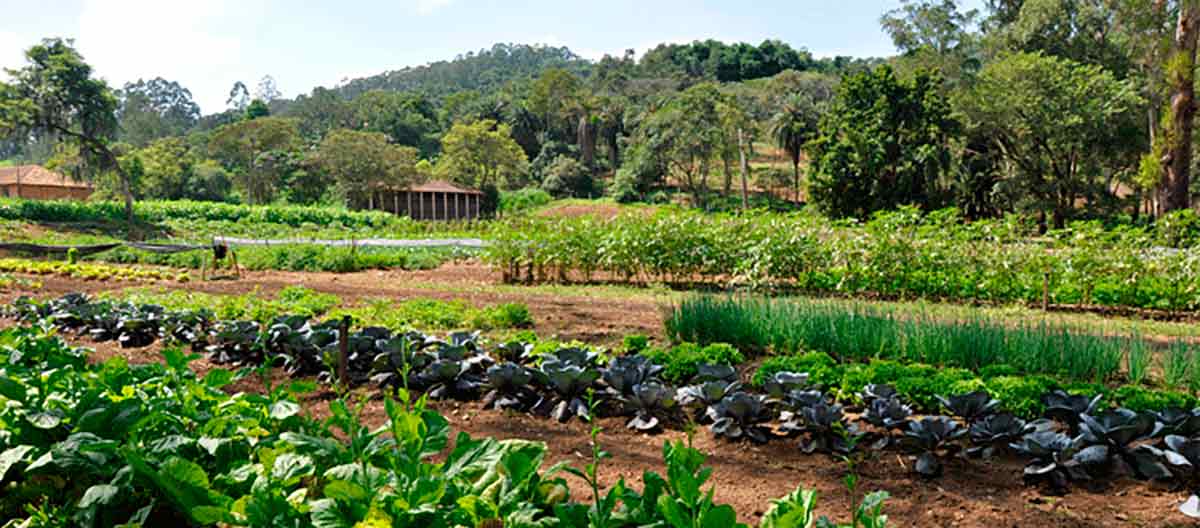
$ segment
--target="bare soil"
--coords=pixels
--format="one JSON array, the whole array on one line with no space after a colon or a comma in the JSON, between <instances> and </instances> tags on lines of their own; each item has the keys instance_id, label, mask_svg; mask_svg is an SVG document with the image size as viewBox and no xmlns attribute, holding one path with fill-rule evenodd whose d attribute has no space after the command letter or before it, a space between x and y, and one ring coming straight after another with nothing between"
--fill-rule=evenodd
<instances>
[{"instance_id":1,"label":"bare soil","mask_svg":"<svg viewBox=\"0 0 1200 528\"><path fill-rule=\"evenodd\" d=\"M1194 526L1191 521L1175 510L1187 494L1127 479L1096 489L1077 489L1063 497L1048 497L1022 484L1020 460L970 461L957 459L948 463L945 477L927 481L910 473L911 459L890 450L861 465L861 493L883 489L891 495L885 506L893 526L970 527L1041 527ZM177 284L162 282L161 287L216 293L274 292L293 283L341 296L344 300L421 297L466 298L473 303L524 302L532 309L538 334L557 334L562 338L607 343L628 333L661 334L661 307L644 301L528 293L465 293L472 285L493 284L499 279L486 267L474 264L453 264L434 271L397 271L342 274L274 272L250 273L240 281ZM799 486L819 491L818 512L846 523L852 499L842 486L843 464L825 455L803 455L793 440L779 439L762 446L721 441L702 429L693 434L694 446L707 454L717 501L734 505L744 523L757 523L772 498L781 497ZM545 441L549 451L547 465L562 461L582 467L590 450L586 424L577 421L564 424L527 415L485 410L477 403L437 402L432 405L448 417L454 429L475 435ZM673 429L653 436L625 430L623 418L600 419L604 430L599 440L612 457L601 464L600 477L606 488L622 478L639 486L644 471L663 472L661 452L664 441L687 441L688 434ZM7 301L21 293L47 297L73 291L99 292L139 285L132 283L109 283L42 277L44 288L33 292L7 291L0 294L0 300ZM95 362L120 355L135 364L160 360L158 345L136 349L120 349L113 343L78 342L96 349ZM356 394L369 399L361 419L373 426L386 421L381 393L373 388L358 388ZM334 395L325 388L305 397L305 409L317 418L327 415L327 403ZM263 385L257 379L243 379L228 389L232 391L259 391ZM588 491L579 479L569 478L574 498L588 500ZM447 291L410 286L416 282L446 284ZM202 373L214 367L206 359L193 364Z\"/></svg>"},{"instance_id":2,"label":"bare soil","mask_svg":"<svg viewBox=\"0 0 1200 528\"><path fill-rule=\"evenodd\" d=\"M486 265L472 262L459 262L445 265L435 270L406 271L402 270L370 271L344 274L276 271L244 272L242 279L183 283L165 281L150 284L143 282L91 281L53 276L37 276L44 286L38 291L23 291L16 287L0 293L0 301L8 302L21 294L48 297L73 292L93 293L149 286L214 294L241 294L256 292L273 296L284 287L296 285L339 296L345 303L384 298L400 301L413 298L462 299L479 306L511 302L524 303L530 308L538 335L567 340L613 344L629 333L663 337L662 307L644 300L555 294L540 292L500 293L485 291L473 291L473 287L489 286L500 282L499 275Z\"/></svg>"}]
</instances>

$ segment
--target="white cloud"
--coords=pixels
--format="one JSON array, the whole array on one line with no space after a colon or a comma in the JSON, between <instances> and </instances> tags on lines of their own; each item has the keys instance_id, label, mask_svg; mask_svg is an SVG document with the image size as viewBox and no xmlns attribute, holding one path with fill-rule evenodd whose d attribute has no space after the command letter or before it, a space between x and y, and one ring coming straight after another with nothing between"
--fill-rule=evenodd
<instances>
[{"instance_id":1,"label":"white cloud","mask_svg":"<svg viewBox=\"0 0 1200 528\"><path fill-rule=\"evenodd\" d=\"M15 69L24 65L24 51L32 42L26 42L16 34L0 31L0 79L8 78L7 74L3 70L6 68L11 69Z\"/></svg>"},{"instance_id":2,"label":"white cloud","mask_svg":"<svg viewBox=\"0 0 1200 528\"><path fill-rule=\"evenodd\" d=\"M178 82L188 88L205 113L223 110L227 92L234 82L240 80L252 85L258 79L244 69L242 43L235 33L237 25L258 16L259 3L252 1L216 0L193 2L158 0L85 0L80 15L76 44L85 58L115 88L136 79L159 76Z\"/></svg>"}]
</instances>

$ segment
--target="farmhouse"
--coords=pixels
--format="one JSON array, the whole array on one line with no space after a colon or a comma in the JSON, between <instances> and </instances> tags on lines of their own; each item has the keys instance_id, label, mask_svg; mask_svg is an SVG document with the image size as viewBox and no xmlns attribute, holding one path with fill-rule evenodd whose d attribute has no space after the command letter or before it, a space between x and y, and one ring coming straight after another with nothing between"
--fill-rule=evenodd
<instances>
[{"instance_id":1,"label":"farmhouse","mask_svg":"<svg viewBox=\"0 0 1200 528\"><path fill-rule=\"evenodd\" d=\"M24 165L12 167L0 167L0 196L42 200L68 199L75 200L86 200L91 194L93 189L89 184L72 180L61 174L49 170L37 165Z\"/></svg>"},{"instance_id":2,"label":"farmhouse","mask_svg":"<svg viewBox=\"0 0 1200 528\"><path fill-rule=\"evenodd\" d=\"M430 181L399 190L387 189L374 192L368 208L386 211L420 220L467 220L479 218L483 193L477 190L465 188L443 181Z\"/></svg>"}]
</instances>

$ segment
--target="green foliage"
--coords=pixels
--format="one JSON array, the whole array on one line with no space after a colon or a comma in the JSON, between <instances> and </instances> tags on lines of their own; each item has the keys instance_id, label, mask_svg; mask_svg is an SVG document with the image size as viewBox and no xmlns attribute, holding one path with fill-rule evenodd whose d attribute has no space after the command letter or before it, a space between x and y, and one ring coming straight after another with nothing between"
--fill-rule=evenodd
<instances>
[{"instance_id":1,"label":"green foliage","mask_svg":"<svg viewBox=\"0 0 1200 528\"><path fill-rule=\"evenodd\" d=\"M1123 385L1112 392L1111 397L1116 405L1138 412L1153 411L1158 411L1169 408L1190 409L1197 407L1198 399L1190 394L1180 392L1155 390L1135 385Z\"/></svg>"},{"instance_id":2,"label":"green foliage","mask_svg":"<svg viewBox=\"0 0 1200 528\"><path fill-rule=\"evenodd\" d=\"M1091 202L1101 199L1102 179L1099 175L1107 167L1127 163L1142 147L1141 116L1136 113L1142 102L1132 82L1123 81L1099 65L1079 63L1066 58L1036 52L1006 54L985 65L972 89L963 93L958 104L973 126L989 137L999 149L1000 155L1015 168L1015 177L1005 181L1002 192L1012 195L1020 210L1052 213L1055 227L1062 227L1075 207L1075 201L1084 198ZM1066 162L1064 155L1075 161Z\"/></svg>"},{"instance_id":3,"label":"green foliage","mask_svg":"<svg viewBox=\"0 0 1200 528\"><path fill-rule=\"evenodd\" d=\"M521 179L527 174L527 157L511 136L511 127L506 124L499 124L492 120L481 120L470 124L456 123L442 138L442 154L435 166L435 173L438 177L479 189L489 186L519 187L523 183Z\"/></svg>"},{"instance_id":4,"label":"green foliage","mask_svg":"<svg viewBox=\"0 0 1200 528\"><path fill-rule=\"evenodd\" d=\"M556 198L573 197L592 197L596 196L595 185L591 170L572 158L559 156L546 167L541 185L543 190Z\"/></svg>"},{"instance_id":5,"label":"green foliage","mask_svg":"<svg viewBox=\"0 0 1200 528\"><path fill-rule=\"evenodd\" d=\"M957 132L958 125L951 116L950 105L943 94L940 77L922 71L909 81L899 79L888 65L844 78L830 110L821 120L819 136L808 147L812 161L812 174L809 189L812 201L833 216L865 218L877 211L908 204L931 208L938 204L938 184L950 170L949 138Z\"/></svg>"},{"instance_id":6,"label":"green foliage","mask_svg":"<svg viewBox=\"0 0 1200 528\"><path fill-rule=\"evenodd\" d=\"M650 341L649 337L642 334L631 334L623 337L622 342L622 349L629 354L634 354L642 352L648 348Z\"/></svg>"},{"instance_id":7,"label":"green foliage","mask_svg":"<svg viewBox=\"0 0 1200 528\"><path fill-rule=\"evenodd\" d=\"M209 140L208 148L211 155L222 162L233 173L233 181L248 203L262 205L270 202L276 193L283 189L283 184L290 173L296 169L294 151L301 142L298 120L290 118L263 117L255 119L244 120L222 126L213 132Z\"/></svg>"},{"instance_id":8,"label":"green foliage","mask_svg":"<svg viewBox=\"0 0 1200 528\"><path fill-rule=\"evenodd\" d=\"M986 381L987 392L994 398L1000 400L1003 408L1018 416L1026 418L1033 418L1041 415L1045 409L1039 398L1056 384L1053 380L1040 376L1028 376L1024 377L1010 376L999 376Z\"/></svg>"},{"instance_id":9,"label":"green foliage","mask_svg":"<svg viewBox=\"0 0 1200 528\"><path fill-rule=\"evenodd\" d=\"M653 348L641 352L653 361L664 366L663 378L669 382L678 384L685 382L697 374L699 366L705 364L737 366L745 361L744 355L734 347L725 343L712 343L705 346L684 342L667 349Z\"/></svg>"},{"instance_id":10,"label":"green foliage","mask_svg":"<svg viewBox=\"0 0 1200 528\"><path fill-rule=\"evenodd\" d=\"M498 210L502 213L508 214L528 211L547 204L551 202L554 198L547 192L539 188L530 187L512 191L504 191L500 192L499 206Z\"/></svg>"},{"instance_id":11,"label":"green foliage","mask_svg":"<svg viewBox=\"0 0 1200 528\"><path fill-rule=\"evenodd\" d=\"M413 184L417 177L417 148L390 144L387 136L382 133L337 129L327 135L312 155L323 172L334 180L338 194L344 199L347 206L359 208L374 208L380 205L373 199L378 189L404 189Z\"/></svg>"},{"instance_id":12,"label":"green foliage","mask_svg":"<svg viewBox=\"0 0 1200 528\"><path fill-rule=\"evenodd\" d=\"M751 381L752 385L759 387L778 372L809 373L810 382L820 386L829 387L841 383L843 378L843 370L831 356L822 352L811 352L794 355L782 356L775 356L767 358L754 373Z\"/></svg>"},{"instance_id":13,"label":"green foliage","mask_svg":"<svg viewBox=\"0 0 1200 528\"><path fill-rule=\"evenodd\" d=\"M958 210L946 209L924 214L912 207L878 214L865 223L835 222L812 212L781 214L757 211L739 215L707 214L664 206L651 215L640 210L602 219L586 215L575 217L514 217L493 227L485 260L502 270L556 270L582 272L577 274L546 274L529 280L567 280L593 272L606 272L619 281L635 283L734 283L751 288L885 297L983 301L999 303L1041 303L1047 272L1049 301L1055 304L1086 304L1178 310L1200 309L1200 290L1190 286L1200 279L1199 255L1193 250L1169 252L1149 251L1158 236L1143 227L1117 225L1110 229L1094 222L1079 222L1037 238L1036 224L1023 216L965 222ZM727 333L727 324L712 324Z\"/></svg>"},{"instance_id":14,"label":"green foliage","mask_svg":"<svg viewBox=\"0 0 1200 528\"><path fill-rule=\"evenodd\" d=\"M1077 380L1108 380L1118 376L1124 351L1141 345L1140 337L1111 337L1076 333L1042 323L1016 325L981 318L964 320L939 320L922 313L895 313L863 304L827 303L812 300L745 297L693 296L681 302L665 322L668 334L679 341L726 342L750 349L771 348L776 351L811 350L823 352L842 360L895 359L972 370L1003 364L1018 372L1058 375Z\"/></svg>"}]
</instances>

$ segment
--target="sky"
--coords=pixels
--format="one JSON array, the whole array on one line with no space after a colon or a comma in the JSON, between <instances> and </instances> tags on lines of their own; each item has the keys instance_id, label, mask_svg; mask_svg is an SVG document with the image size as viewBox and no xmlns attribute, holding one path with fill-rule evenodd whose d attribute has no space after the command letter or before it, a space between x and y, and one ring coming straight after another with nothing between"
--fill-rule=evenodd
<instances>
[{"instance_id":1,"label":"sky","mask_svg":"<svg viewBox=\"0 0 1200 528\"><path fill-rule=\"evenodd\" d=\"M585 58L596 59L632 48L640 53L662 42L682 43L706 38L757 43L773 37L819 56L886 56L896 53L891 41L879 28L880 15L901 5L901 0L611 0L601 2L572 0L137 0L0 0L0 69L23 65L23 50L47 36L73 38L86 61L114 88L141 78L163 77L188 87L204 113L222 111L232 84L242 81L252 90L262 77L270 74L283 95L290 98L319 86L334 86L345 80L446 59L500 42L567 46ZM983 0L963 0L965 7L978 8Z\"/></svg>"}]
</instances>

